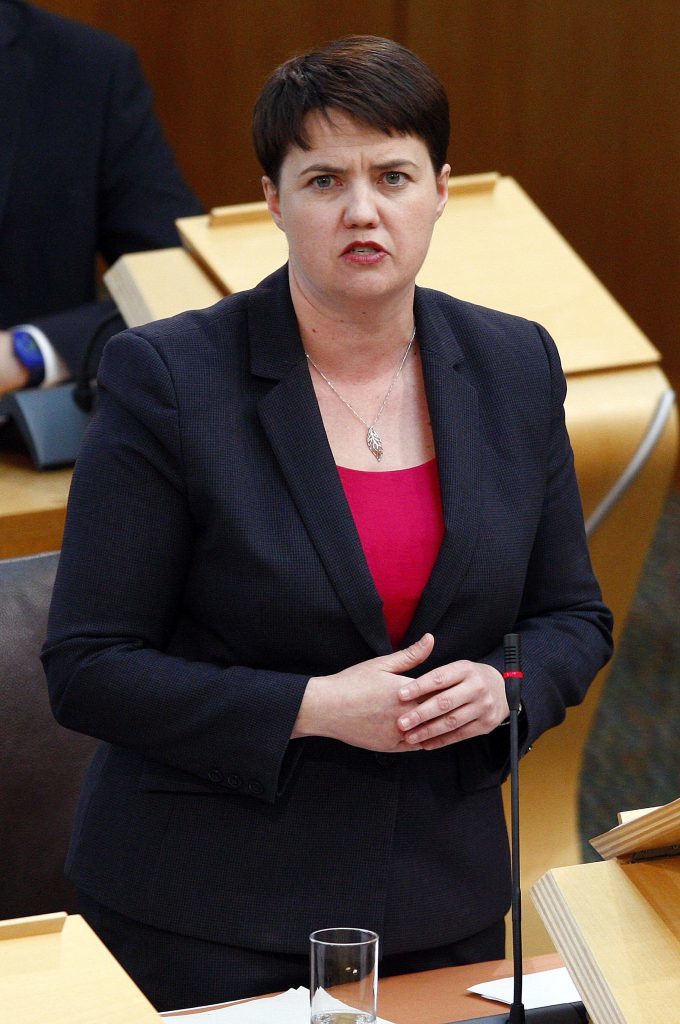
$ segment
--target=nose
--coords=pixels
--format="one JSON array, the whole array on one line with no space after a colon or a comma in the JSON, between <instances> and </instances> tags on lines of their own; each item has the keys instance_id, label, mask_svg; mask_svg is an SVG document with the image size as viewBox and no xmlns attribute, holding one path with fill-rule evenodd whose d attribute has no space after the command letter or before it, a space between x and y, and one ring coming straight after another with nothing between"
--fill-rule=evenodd
<instances>
[{"instance_id":1,"label":"nose","mask_svg":"<svg viewBox=\"0 0 680 1024\"><path fill-rule=\"evenodd\" d=\"M344 226L349 228L364 227L376 227L380 221L380 217L376 195L368 182L355 182L346 188L343 216Z\"/></svg>"}]
</instances>

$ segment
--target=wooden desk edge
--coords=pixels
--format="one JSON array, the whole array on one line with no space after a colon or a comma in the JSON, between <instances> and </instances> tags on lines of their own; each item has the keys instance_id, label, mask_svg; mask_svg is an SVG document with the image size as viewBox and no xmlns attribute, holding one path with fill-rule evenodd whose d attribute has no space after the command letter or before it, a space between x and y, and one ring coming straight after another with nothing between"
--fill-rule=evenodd
<instances>
[{"instance_id":1,"label":"wooden desk edge","mask_svg":"<svg viewBox=\"0 0 680 1024\"><path fill-rule=\"evenodd\" d=\"M506 1005L467 992L469 986L512 976L512 963L509 959L391 977L379 980L378 1015L394 1024L442 1024L475 1016L491 1016L507 1009ZM556 953L524 958L524 974L562 967L562 959ZM198 1017L202 1014L231 1004L216 1004L198 1009L168 1012L168 1016ZM251 1000L238 1000L242 1003Z\"/></svg>"}]
</instances>

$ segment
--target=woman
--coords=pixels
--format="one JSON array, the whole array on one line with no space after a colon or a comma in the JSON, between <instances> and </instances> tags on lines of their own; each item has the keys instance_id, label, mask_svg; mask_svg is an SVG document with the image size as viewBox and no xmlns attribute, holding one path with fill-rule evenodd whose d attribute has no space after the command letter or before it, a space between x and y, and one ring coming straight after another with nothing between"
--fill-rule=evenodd
<instances>
[{"instance_id":1,"label":"woman","mask_svg":"<svg viewBox=\"0 0 680 1024\"><path fill-rule=\"evenodd\" d=\"M87 917L152 1000L161 1008L208 1002L306 983L307 934L316 927L352 923L381 933L384 974L503 956L503 918L509 903L508 857L500 790L509 760L501 642L510 629L521 633L524 653L523 750L564 717L610 654L610 619L590 567L562 405L565 387L554 345L542 327L414 286L447 194L448 104L439 81L413 53L387 40L354 36L286 63L268 81L255 109L254 132L268 208L289 241L290 263L251 291L231 296L212 308L124 333L108 345L100 372L100 405L77 466L44 659L55 713L61 723L104 740L86 780L67 865Z\"/></svg>"}]
</instances>

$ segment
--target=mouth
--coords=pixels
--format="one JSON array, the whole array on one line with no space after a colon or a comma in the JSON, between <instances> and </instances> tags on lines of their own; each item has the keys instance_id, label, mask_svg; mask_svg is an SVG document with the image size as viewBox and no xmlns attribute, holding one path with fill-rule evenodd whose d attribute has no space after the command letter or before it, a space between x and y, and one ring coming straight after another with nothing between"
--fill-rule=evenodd
<instances>
[{"instance_id":1,"label":"mouth","mask_svg":"<svg viewBox=\"0 0 680 1024\"><path fill-rule=\"evenodd\" d=\"M377 253L383 253L387 251L378 243L370 241L353 241L346 246L342 251L342 255L352 254L359 255L373 255Z\"/></svg>"}]
</instances>

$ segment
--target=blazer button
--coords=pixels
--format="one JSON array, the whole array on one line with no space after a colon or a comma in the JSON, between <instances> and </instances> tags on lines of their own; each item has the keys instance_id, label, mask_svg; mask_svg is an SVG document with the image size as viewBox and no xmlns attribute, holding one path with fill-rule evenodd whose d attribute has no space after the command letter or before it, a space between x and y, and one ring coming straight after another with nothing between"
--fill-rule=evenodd
<instances>
[{"instance_id":1,"label":"blazer button","mask_svg":"<svg viewBox=\"0 0 680 1024\"><path fill-rule=\"evenodd\" d=\"M224 777L222 772L218 768L213 768L208 771L208 778L211 782L218 783L223 782Z\"/></svg>"},{"instance_id":2,"label":"blazer button","mask_svg":"<svg viewBox=\"0 0 680 1024\"><path fill-rule=\"evenodd\" d=\"M264 787L258 780L252 779L248 781L247 787L250 794L257 796L261 796L264 791Z\"/></svg>"},{"instance_id":3,"label":"blazer button","mask_svg":"<svg viewBox=\"0 0 680 1024\"><path fill-rule=\"evenodd\" d=\"M236 773L232 773L227 776L227 784L230 788L237 789L241 788L243 784L243 780L240 775Z\"/></svg>"}]
</instances>

